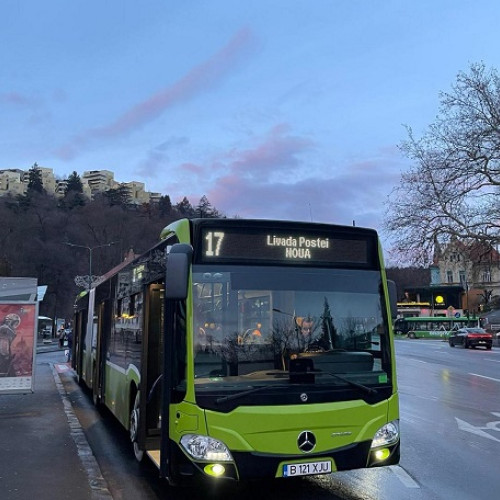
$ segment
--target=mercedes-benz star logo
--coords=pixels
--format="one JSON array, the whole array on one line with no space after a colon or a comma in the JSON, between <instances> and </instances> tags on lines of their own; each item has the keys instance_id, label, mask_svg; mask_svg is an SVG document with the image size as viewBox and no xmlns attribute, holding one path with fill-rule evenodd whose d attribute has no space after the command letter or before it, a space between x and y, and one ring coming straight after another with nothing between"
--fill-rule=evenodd
<instances>
[{"instance_id":1,"label":"mercedes-benz star logo","mask_svg":"<svg viewBox=\"0 0 500 500\"><path fill-rule=\"evenodd\" d=\"M297 441L298 448L304 453L309 453L315 448L316 444L316 438L314 434L310 431L304 431L299 434Z\"/></svg>"}]
</instances>

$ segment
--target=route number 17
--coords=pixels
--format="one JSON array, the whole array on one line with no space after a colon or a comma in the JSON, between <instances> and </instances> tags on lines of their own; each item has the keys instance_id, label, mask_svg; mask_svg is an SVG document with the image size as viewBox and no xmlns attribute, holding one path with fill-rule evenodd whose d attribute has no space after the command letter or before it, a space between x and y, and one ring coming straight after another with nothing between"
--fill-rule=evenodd
<instances>
[{"instance_id":1,"label":"route number 17","mask_svg":"<svg viewBox=\"0 0 500 500\"><path fill-rule=\"evenodd\" d=\"M210 231L206 234L205 239L207 242L205 254L207 257L219 256L220 254L221 245L225 235L224 232Z\"/></svg>"}]
</instances>

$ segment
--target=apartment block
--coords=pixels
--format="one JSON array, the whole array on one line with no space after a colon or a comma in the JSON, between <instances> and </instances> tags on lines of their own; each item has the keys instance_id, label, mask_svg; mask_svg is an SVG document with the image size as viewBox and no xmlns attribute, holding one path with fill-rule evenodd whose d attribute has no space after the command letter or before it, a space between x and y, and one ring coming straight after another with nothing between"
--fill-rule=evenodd
<instances>
[{"instance_id":1,"label":"apartment block","mask_svg":"<svg viewBox=\"0 0 500 500\"><path fill-rule=\"evenodd\" d=\"M0 170L0 196L9 193L15 196L15 195L24 194L25 190L25 186L23 182L24 171L17 169L9 169L5 170Z\"/></svg>"},{"instance_id":2,"label":"apartment block","mask_svg":"<svg viewBox=\"0 0 500 500\"><path fill-rule=\"evenodd\" d=\"M88 198L92 198L95 194L104 192L111 189L126 188L130 196L131 203L139 204L153 202L157 202L162 195L159 193L152 193L145 191L145 186L143 182L134 181L123 183L117 182L114 178L114 173L108 170L93 170L91 171L85 171L81 177L83 192ZM0 169L0 196L8 194L15 195L21 195L26 193L29 179L29 170L13 169ZM59 197L63 196L67 183L66 179L57 179L54 174L53 169L44 167L38 167L41 172L43 186L47 193L52 194Z\"/></svg>"}]
</instances>

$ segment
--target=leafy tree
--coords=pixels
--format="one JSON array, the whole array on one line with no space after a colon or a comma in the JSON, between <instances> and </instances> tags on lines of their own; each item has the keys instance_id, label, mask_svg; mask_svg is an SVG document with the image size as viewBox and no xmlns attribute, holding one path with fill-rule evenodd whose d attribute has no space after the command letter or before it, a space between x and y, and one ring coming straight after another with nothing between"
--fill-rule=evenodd
<instances>
[{"instance_id":1,"label":"leafy tree","mask_svg":"<svg viewBox=\"0 0 500 500\"><path fill-rule=\"evenodd\" d=\"M387 203L385 229L394 236L397 251L408 260L415 263L428 263L432 257L432 252L436 244L447 243L453 237L466 241L483 241L494 244L500 241L500 204L498 200L500 181L500 77L495 69L487 70L483 64L472 64L468 73L460 72L450 92L441 92L440 97L440 111L435 121L421 138L416 138L411 129L407 128L408 138L402 145L402 150L413 162L413 166L401 176L400 185L395 188Z\"/></svg>"},{"instance_id":2,"label":"leafy tree","mask_svg":"<svg viewBox=\"0 0 500 500\"><path fill-rule=\"evenodd\" d=\"M119 205L124 206L129 204L131 200L130 199L130 192L126 186L121 186L115 189L110 189L104 192L102 196L107 199L110 206Z\"/></svg>"},{"instance_id":3,"label":"leafy tree","mask_svg":"<svg viewBox=\"0 0 500 500\"><path fill-rule=\"evenodd\" d=\"M177 211L181 217L187 217L189 218L194 216L195 212L191 204L187 198L188 197L184 197L181 202L177 203L175 207Z\"/></svg>"},{"instance_id":4,"label":"leafy tree","mask_svg":"<svg viewBox=\"0 0 500 500\"><path fill-rule=\"evenodd\" d=\"M29 169L28 176L28 180L27 193L30 194L36 192L42 194L46 192L43 186L42 172L37 163L35 162L33 166Z\"/></svg>"},{"instance_id":5,"label":"leafy tree","mask_svg":"<svg viewBox=\"0 0 500 500\"><path fill-rule=\"evenodd\" d=\"M61 208L72 209L76 207L85 205L87 203L87 199L83 192L83 186L80 177L75 170L66 181L66 185L64 193L64 197L61 203Z\"/></svg>"},{"instance_id":6,"label":"leafy tree","mask_svg":"<svg viewBox=\"0 0 500 500\"><path fill-rule=\"evenodd\" d=\"M68 178L66 181L65 194L66 195L71 192L83 193L83 187L80 176L78 175L76 171L73 171L73 172Z\"/></svg>"},{"instance_id":7,"label":"leafy tree","mask_svg":"<svg viewBox=\"0 0 500 500\"><path fill-rule=\"evenodd\" d=\"M171 200L169 195L164 195L166 196L161 196L158 203L161 216L166 216L171 214L172 210L172 205Z\"/></svg>"},{"instance_id":8,"label":"leafy tree","mask_svg":"<svg viewBox=\"0 0 500 500\"><path fill-rule=\"evenodd\" d=\"M195 209L195 213L196 217L204 218L208 218L212 217L213 213L213 209L211 204L205 195L201 197L198 204Z\"/></svg>"},{"instance_id":9,"label":"leafy tree","mask_svg":"<svg viewBox=\"0 0 500 500\"><path fill-rule=\"evenodd\" d=\"M318 346L326 350L331 350L332 348L339 347L339 341L336 329L334 325L333 320L331 313L329 304L327 299L325 296L324 301L324 305L323 312L321 318L321 334L318 340Z\"/></svg>"},{"instance_id":10,"label":"leafy tree","mask_svg":"<svg viewBox=\"0 0 500 500\"><path fill-rule=\"evenodd\" d=\"M0 199L0 275L36 277L40 285L49 285L44 299L40 304L40 315L72 318L74 298L81 289L75 283L75 277L89 274L89 248L92 248L92 274L97 275L103 274L121 262L131 248L136 255L142 253L157 243L161 229L180 215L175 207L167 217L153 206L147 207L147 218L143 208L136 209L130 204L110 204L107 197L101 196L68 210L68 205L59 203L55 197L33 191L28 197L4 195ZM187 215L193 216L193 209L185 197L180 205ZM81 247L67 246L64 242L70 242Z\"/></svg>"}]
</instances>

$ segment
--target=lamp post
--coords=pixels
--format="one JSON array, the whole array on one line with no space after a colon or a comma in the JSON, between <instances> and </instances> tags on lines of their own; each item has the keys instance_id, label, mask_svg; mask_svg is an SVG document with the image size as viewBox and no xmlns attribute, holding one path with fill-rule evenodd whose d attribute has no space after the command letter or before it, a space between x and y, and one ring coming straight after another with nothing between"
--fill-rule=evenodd
<instances>
[{"instance_id":1,"label":"lamp post","mask_svg":"<svg viewBox=\"0 0 500 500\"><path fill-rule=\"evenodd\" d=\"M92 254L93 250L100 248L111 246L118 242L114 241L109 243L108 243L91 247L86 245L82 245L76 244L69 242L62 242L68 246L75 247L87 249L89 253L89 266L88 287L89 291L93 281L92 268ZM78 280L75 278L75 282ZM78 281L76 284L79 285Z\"/></svg>"}]
</instances>

